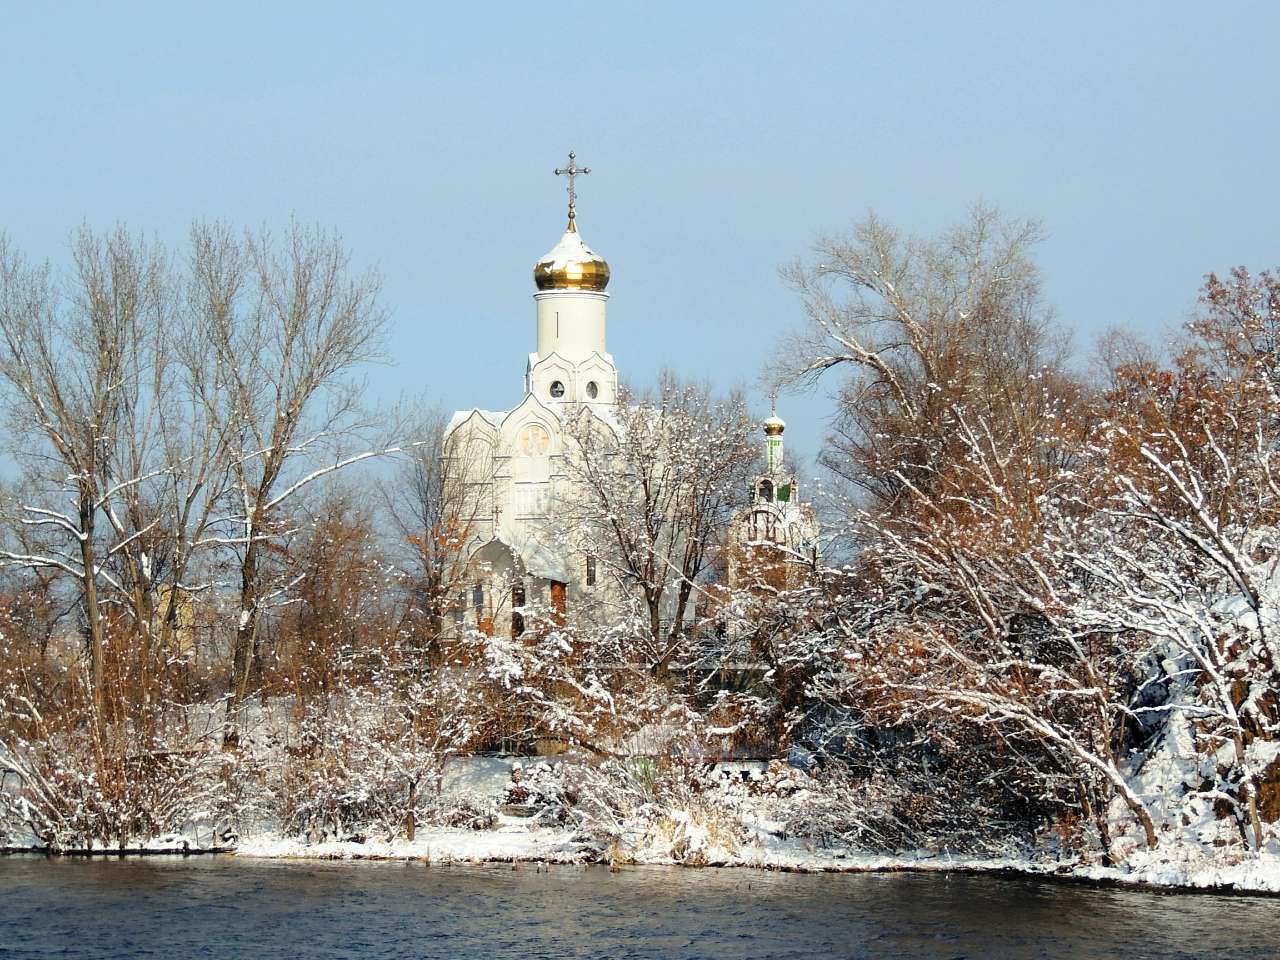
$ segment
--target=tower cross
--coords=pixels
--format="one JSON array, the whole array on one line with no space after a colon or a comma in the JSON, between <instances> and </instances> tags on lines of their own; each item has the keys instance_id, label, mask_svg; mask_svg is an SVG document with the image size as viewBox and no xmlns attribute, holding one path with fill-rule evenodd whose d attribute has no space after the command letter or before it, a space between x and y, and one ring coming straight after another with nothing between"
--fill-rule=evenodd
<instances>
[{"instance_id":1,"label":"tower cross","mask_svg":"<svg viewBox=\"0 0 1280 960\"><path fill-rule=\"evenodd\" d=\"M553 173L558 176L563 175L567 177L569 230L576 231L576 202L575 177L579 175L585 175L591 172L590 168L584 167L579 168L576 164L576 154L571 150L568 155L568 167L557 167Z\"/></svg>"}]
</instances>

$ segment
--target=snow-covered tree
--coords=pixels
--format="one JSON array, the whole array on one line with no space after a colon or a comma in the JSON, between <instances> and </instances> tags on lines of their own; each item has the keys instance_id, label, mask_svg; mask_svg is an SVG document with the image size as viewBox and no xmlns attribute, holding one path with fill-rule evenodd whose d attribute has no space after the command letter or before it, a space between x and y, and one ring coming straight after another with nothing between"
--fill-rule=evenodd
<instances>
[{"instance_id":1,"label":"snow-covered tree","mask_svg":"<svg viewBox=\"0 0 1280 960\"><path fill-rule=\"evenodd\" d=\"M210 377L197 383L198 400L217 417L228 448L230 467L227 532L216 541L234 552L238 574L238 618L231 671L228 738L236 738L236 711L249 692L260 618L267 604L289 584L269 580L263 554L293 527L284 508L307 484L344 466L375 455L375 451L349 454L341 447L359 421L359 384L351 379L357 365L379 356L384 313L378 303L379 283L373 274L353 275L348 254L338 238L294 224L279 243L266 234L238 237L223 225L200 225L193 229L192 267L204 322L200 344L216 362Z\"/></svg>"},{"instance_id":2,"label":"snow-covered tree","mask_svg":"<svg viewBox=\"0 0 1280 960\"><path fill-rule=\"evenodd\" d=\"M654 672L663 674L687 642L689 605L722 541L727 520L744 501L758 453L751 439L753 425L740 394L716 401L705 386L687 384L665 374L656 395L635 397L610 409L607 424L591 411L584 411L572 423L566 470L577 492L556 519L565 543L597 559L602 575L613 577L626 597L634 597L650 643L645 657Z\"/></svg>"},{"instance_id":3,"label":"snow-covered tree","mask_svg":"<svg viewBox=\"0 0 1280 960\"><path fill-rule=\"evenodd\" d=\"M912 487L927 490L941 475L955 451L962 417L1002 437L1007 431L1025 432L1024 420L1038 416L1057 396L1060 345L1041 297L1041 278L1031 253L1042 232L1036 222L1007 219L987 207L976 207L964 222L934 238L904 236L872 213L847 234L821 237L810 260L795 262L783 271L799 295L807 320L771 362L771 376L782 384L811 386L829 372L847 376L839 391L834 435L819 461L882 507L890 507Z\"/></svg>"},{"instance_id":4,"label":"snow-covered tree","mask_svg":"<svg viewBox=\"0 0 1280 960\"><path fill-rule=\"evenodd\" d=\"M65 277L55 277L49 267L32 266L0 237L0 372L13 435L26 439L17 451L28 470L29 481L9 509L14 524L39 530L38 538L14 537L0 556L7 565L61 573L74 581L86 632L94 701L100 710L104 707L106 626L103 591L111 591L117 601L133 596L135 616L154 599L151 567L143 543L149 527L136 508L143 498L140 488L164 471L166 464L152 453L157 442L155 381L165 379L161 334L171 318L172 296L164 253L120 229L106 238L86 230L81 231L74 245L74 266ZM131 626L145 643L151 632L150 616Z\"/></svg>"},{"instance_id":5,"label":"snow-covered tree","mask_svg":"<svg viewBox=\"0 0 1280 960\"><path fill-rule=\"evenodd\" d=\"M415 439L393 477L379 484L389 526L398 542L396 553L408 574L412 597L413 625L424 648L437 652L441 635L459 608L460 598L475 576L468 557L481 522L493 517L492 489L497 465L492 446L473 433L458 431L447 435L445 416L434 408L417 416L418 425L408 432Z\"/></svg>"},{"instance_id":6,"label":"snow-covered tree","mask_svg":"<svg viewBox=\"0 0 1280 960\"><path fill-rule=\"evenodd\" d=\"M1210 799L1224 801L1238 812L1256 848L1265 843L1258 798L1262 774L1275 755L1280 704L1280 583L1277 579L1277 519L1280 515L1280 397L1275 373L1274 334L1280 311L1280 286L1266 273L1257 279L1237 270L1228 283L1209 277L1200 315L1189 325L1193 340L1170 371L1145 363L1116 369L1112 389L1101 399L1088 451L1096 496L1079 523L1074 560L1095 582L1080 613L1101 623L1136 631L1156 644L1164 674L1151 679L1169 688L1164 701L1149 708L1175 717L1206 759L1201 780L1208 780Z\"/></svg>"}]
</instances>

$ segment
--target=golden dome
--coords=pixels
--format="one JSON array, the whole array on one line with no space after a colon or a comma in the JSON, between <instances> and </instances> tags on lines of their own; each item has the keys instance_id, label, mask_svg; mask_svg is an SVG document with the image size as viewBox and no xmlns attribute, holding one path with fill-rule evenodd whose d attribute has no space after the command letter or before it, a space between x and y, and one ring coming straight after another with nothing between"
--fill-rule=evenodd
<instances>
[{"instance_id":1,"label":"golden dome","mask_svg":"<svg viewBox=\"0 0 1280 960\"><path fill-rule=\"evenodd\" d=\"M538 261L534 269L534 278L538 290L565 290L604 291L610 279L610 269L606 261L583 242L577 231L575 220L571 217L566 231L556 246Z\"/></svg>"},{"instance_id":2,"label":"golden dome","mask_svg":"<svg viewBox=\"0 0 1280 960\"><path fill-rule=\"evenodd\" d=\"M785 422L780 418L775 413L765 420L763 424L766 435L771 436L779 436L785 431Z\"/></svg>"}]
</instances>

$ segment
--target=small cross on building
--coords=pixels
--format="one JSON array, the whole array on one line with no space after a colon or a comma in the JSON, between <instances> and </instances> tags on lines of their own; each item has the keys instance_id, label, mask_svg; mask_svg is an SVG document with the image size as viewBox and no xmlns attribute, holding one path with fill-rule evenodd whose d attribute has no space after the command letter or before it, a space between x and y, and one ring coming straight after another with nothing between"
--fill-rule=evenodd
<instances>
[{"instance_id":1,"label":"small cross on building","mask_svg":"<svg viewBox=\"0 0 1280 960\"><path fill-rule=\"evenodd\" d=\"M576 154L570 150L568 157L568 165L562 168L558 166L553 173L558 176L567 176L569 230L576 230L575 220L576 216L576 202L575 177L579 175L585 175L591 172L590 168L584 167L579 168L576 164Z\"/></svg>"}]
</instances>

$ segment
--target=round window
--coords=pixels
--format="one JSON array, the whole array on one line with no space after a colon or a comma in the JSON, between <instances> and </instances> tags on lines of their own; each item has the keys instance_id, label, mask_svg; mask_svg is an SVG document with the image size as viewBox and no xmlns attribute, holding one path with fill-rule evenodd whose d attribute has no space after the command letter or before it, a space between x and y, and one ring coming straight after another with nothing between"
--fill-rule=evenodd
<instances>
[{"instance_id":1,"label":"round window","mask_svg":"<svg viewBox=\"0 0 1280 960\"><path fill-rule=\"evenodd\" d=\"M586 386L586 394L589 399L594 399L598 397L599 389L597 383L593 381L589 381Z\"/></svg>"},{"instance_id":2,"label":"round window","mask_svg":"<svg viewBox=\"0 0 1280 960\"><path fill-rule=\"evenodd\" d=\"M563 397L565 390L564 384L560 381L557 380L552 382L549 389L550 396L554 398L559 398Z\"/></svg>"}]
</instances>

